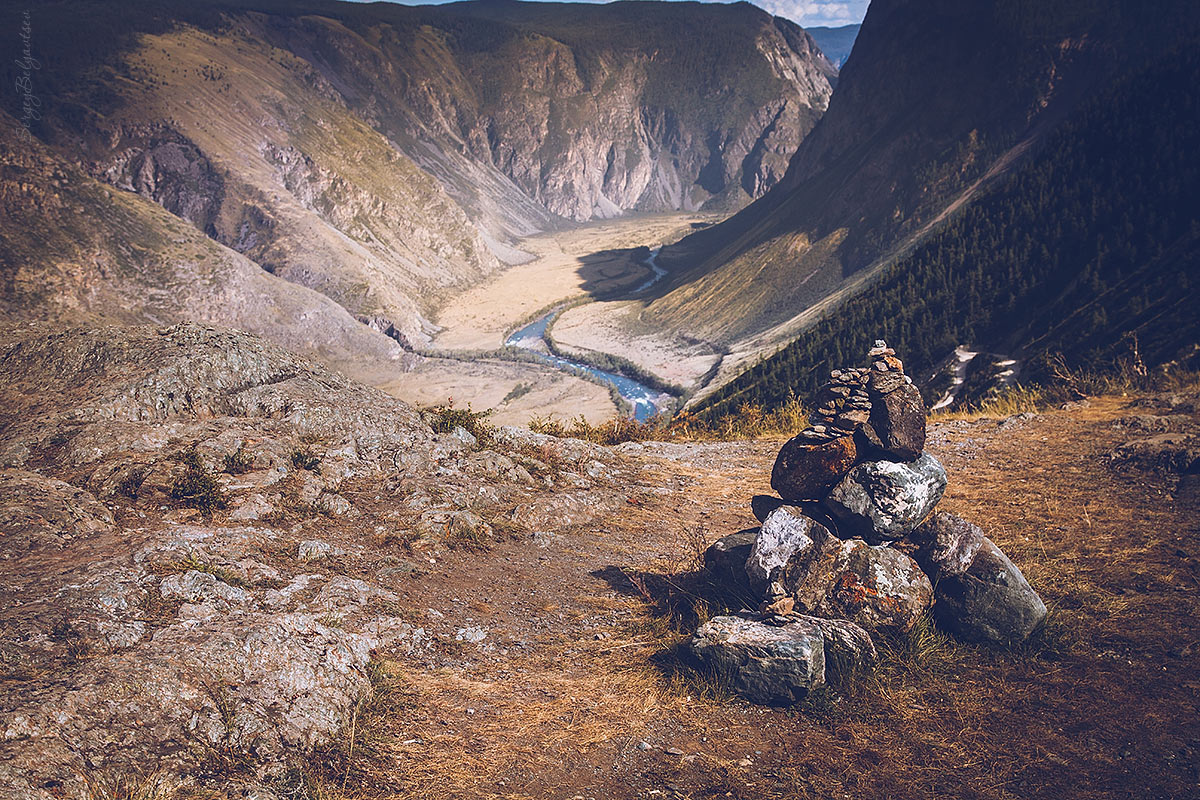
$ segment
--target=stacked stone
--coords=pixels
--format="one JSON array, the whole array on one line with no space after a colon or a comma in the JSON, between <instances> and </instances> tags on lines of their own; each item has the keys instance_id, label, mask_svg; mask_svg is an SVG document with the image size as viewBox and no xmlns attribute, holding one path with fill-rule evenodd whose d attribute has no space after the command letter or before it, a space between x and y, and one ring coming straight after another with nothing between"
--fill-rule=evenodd
<instances>
[{"instance_id":1,"label":"stacked stone","mask_svg":"<svg viewBox=\"0 0 1200 800\"><path fill-rule=\"evenodd\" d=\"M932 607L934 619L951 633L968 640L1010 645L1023 641L1041 624L1047 609L1017 568L977 527L949 514L933 513L947 486L946 471L933 455L925 453L925 408L920 393L887 343L878 339L868 353L869 367L834 370L817 395L812 425L781 447L770 480L779 497L756 496L750 504L762 527L724 537L706 552L706 563L715 577L742 585L761 601L756 612L711 619L693 637L692 650L701 661L734 677L734 687L753 701L772 702L802 697L807 691L870 665L874 661L873 632L910 630ZM907 537L912 555L893 546Z\"/></svg>"}]
</instances>

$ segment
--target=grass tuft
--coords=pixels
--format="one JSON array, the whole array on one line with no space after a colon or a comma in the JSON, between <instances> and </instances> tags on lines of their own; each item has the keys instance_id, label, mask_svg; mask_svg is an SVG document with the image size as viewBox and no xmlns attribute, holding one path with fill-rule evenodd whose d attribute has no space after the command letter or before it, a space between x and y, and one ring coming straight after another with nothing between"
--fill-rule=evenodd
<instances>
[{"instance_id":1,"label":"grass tuft","mask_svg":"<svg viewBox=\"0 0 1200 800\"><path fill-rule=\"evenodd\" d=\"M186 467L186 471L177 479L170 492L171 497L180 502L183 506L197 509L207 516L211 516L216 510L226 507L227 499L218 482L204 464L195 447L181 453L180 459Z\"/></svg>"}]
</instances>

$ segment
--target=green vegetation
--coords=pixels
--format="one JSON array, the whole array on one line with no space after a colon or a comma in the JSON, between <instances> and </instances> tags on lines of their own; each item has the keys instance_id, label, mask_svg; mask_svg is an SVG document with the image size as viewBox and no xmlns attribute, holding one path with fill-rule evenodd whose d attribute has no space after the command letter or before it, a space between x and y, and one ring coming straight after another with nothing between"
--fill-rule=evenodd
<instances>
[{"instance_id":1,"label":"green vegetation","mask_svg":"<svg viewBox=\"0 0 1200 800\"><path fill-rule=\"evenodd\" d=\"M1055 133L1036 156L996 190L968 208L859 295L706 400L702 415L711 418L730 414L746 402L774 409L792 392L811 393L835 366L861 362L873 339L883 337L902 354L911 375L925 377L960 342L1026 355L1025 381L1054 380L1054 363L1101 372L1115 369L1137 340L1138 356L1151 364L1169 361L1200 337L1195 310L1200 297L1196 266L1200 256L1200 162L1194 155L1200 151L1200 109L1194 88L1200 78L1200 58L1194 49L1168 56L1155 67L1104 93Z\"/></svg>"},{"instance_id":2,"label":"green vegetation","mask_svg":"<svg viewBox=\"0 0 1200 800\"><path fill-rule=\"evenodd\" d=\"M215 478L204 464L198 452L194 447L180 454L179 459L186 467L185 472L177 479L170 492L171 497L186 507L197 509L207 516L211 516L214 511L225 507L227 503L224 492Z\"/></svg>"}]
</instances>

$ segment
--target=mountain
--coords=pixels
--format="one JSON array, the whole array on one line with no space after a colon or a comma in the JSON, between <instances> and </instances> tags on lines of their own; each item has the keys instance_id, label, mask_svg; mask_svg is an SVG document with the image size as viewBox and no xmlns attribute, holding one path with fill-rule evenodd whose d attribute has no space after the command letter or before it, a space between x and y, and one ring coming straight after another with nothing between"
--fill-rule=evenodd
<instances>
[{"instance_id":1,"label":"mountain","mask_svg":"<svg viewBox=\"0 0 1200 800\"><path fill-rule=\"evenodd\" d=\"M860 24L854 24L837 27L825 27L821 26L804 28L806 32L812 37L820 49L834 66L840 70L845 63L851 52L861 26Z\"/></svg>"},{"instance_id":2,"label":"mountain","mask_svg":"<svg viewBox=\"0 0 1200 800\"><path fill-rule=\"evenodd\" d=\"M964 3L941 0L872 3L827 114L799 147L783 180L764 197L722 224L699 232L663 252L658 262L673 275L635 317L638 325L708 342L725 356L707 390L714 390L873 281L882 267L896 259L1013 168L1082 102L1123 73L1177 44L1197 29L1195 8L1179 2L1153 15L1127 0L1082 4L1065 1L1032 6L1015 1Z\"/></svg>"},{"instance_id":3,"label":"mountain","mask_svg":"<svg viewBox=\"0 0 1200 800\"><path fill-rule=\"evenodd\" d=\"M1023 381L1047 379L1054 358L1101 372L1135 356L1152 365L1194 356L1200 341L1200 165L1194 156L1200 146L1200 107L1194 89L1200 79L1200 56L1194 46L1176 52L1090 101L1009 178L890 268L851 302L803 332L794 342L715 392L704 404L705 413L721 415L747 402L772 406L815 390L832 368L883 337L907 358L909 373L926 378L934 402L943 388L930 383L939 362L959 344L1020 357Z\"/></svg>"},{"instance_id":4,"label":"mountain","mask_svg":"<svg viewBox=\"0 0 1200 800\"><path fill-rule=\"evenodd\" d=\"M576 221L637 211L740 206L782 178L794 147L825 110L835 72L799 27L746 5L626 3L595 7L489 1L436 7L270 0L134 3L120 7L63 0L38 5L29 12L31 39L44 68L31 75L42 113L30 130L59 158L111 187L146 197L275 276L318 292L409 348L429 340L431 311L450 294L525 256L511 246L521 236ZM6 95L9 114L20 118L20 95ZM3 68L10 86L22 73L11 59Z\"/></svg>"}]
</instances>

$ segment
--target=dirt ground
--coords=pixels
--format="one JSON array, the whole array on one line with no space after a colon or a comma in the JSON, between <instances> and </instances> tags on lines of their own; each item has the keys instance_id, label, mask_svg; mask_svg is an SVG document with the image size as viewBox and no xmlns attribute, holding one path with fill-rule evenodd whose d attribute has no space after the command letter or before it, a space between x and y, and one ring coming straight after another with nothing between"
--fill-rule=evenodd
<instances>
[{"instance_id":1,"label":"dirt ground","mask_svg":"<svg viewBox=\"0 0 1200 800\"><path fill-rule=\"evenodd\" d=\"M1197 511L1172 497L1177 477L1111 467L1107 453L1130 436L1113 421L1138 411L1125 398L1101 398L1079 407L1024 419L933 422L928 447L946 465L951 481L942 506L979 524L1017 563L1052 611L1039 639L1014 653L960 644L929 628L885 645L875 677L856 688L822 693L795 709L762 708L734 698L690 670L680 648L698 620L739 604L697 570L697 556L710 541L753 524L747 500L766 486L778 442L624 445L634 462L623 510L596 524L553 531L534 541L504 541L486 552L448 551L395 585L407 614L420 620L436 645L420 655L383 654L372 698L360 707L350 734L319 752L306 767L316 791L329 798L711 798L1180 798L1200 796L1200 566Z\"/></svg>"}]
</instances>

